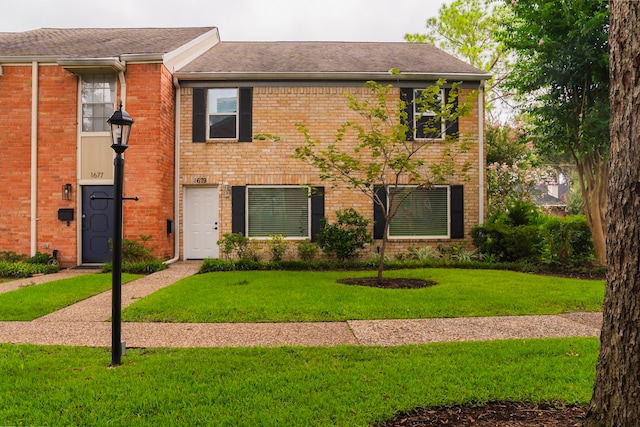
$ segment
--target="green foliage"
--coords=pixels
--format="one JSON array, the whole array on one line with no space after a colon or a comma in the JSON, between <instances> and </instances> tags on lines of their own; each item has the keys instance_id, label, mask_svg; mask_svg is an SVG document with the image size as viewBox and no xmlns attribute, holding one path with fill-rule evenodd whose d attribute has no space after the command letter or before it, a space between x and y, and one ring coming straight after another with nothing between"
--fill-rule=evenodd
<instances>
[{"instance_id":1,"label":"green foliage","mask_svg":"<svg viewBox=\"0 0 640 427\"><path fill-rule=\"evenodd\" d=\"M55 263L55 261L51 254L39 252L38 251L35 255L24 261L29 264L41 264L46 265Z\"/></svg>"},{"instance_id":2,"label":"green foliage","mask_svg":"<svg viewBox=\"0 0 640 427\"><path fill-rule=\"evenodd\" d=\"M288 248L287 243L285 239L286 236L281 234L270 234L267 243L271 257L272 261L281 261L286 253Z\"/></svg>"},{"instance_id":3,"label":"green foliage","mask_svg":"<svg viewBox=\"0 0 640 427\"><path fill-rule=\"evenodd\" d=\"M306 241L300 241L297 246L298 257L303 261L309 262L314 260L318 252L318 246L314 242Z\"/></svg>"},{"instance_id":4,"label":"green foliage","mask_svg":"<svg viewBox=\"0 0 640 427\"><path fill-rule=\"evenodd\" d=\"M440 253L431 246L425 246L421 248L408 247L409 259L420 261L428 261L440 258Z\"/></svg>"},{"instance_id":5,"label":"green foliage","mask_svg":"<svg viewBox=\"0 0 640 427\"><path fill-rule=\"evenodd\" d=\"M224 255L228 258L234 257L239 260L247 260L255 262L259 261L259 255L256 246L251 242L249 238L240 233L225 233L222 239L218 240L217 244L221 246Z\"/></svg>"},{"instance_id":6,"label":"green foliage","mask_svg":"<svg viewBox=\"0 0 640 427\"><path fill-rule=\"evenodd\" d=\"M59 271L57 265L43 264L36 264L24 262L12 262L0 261L0 277L4 277L23 278L32 276L36 274L50 274Z\"/></svg>"},{"instance_id":7,"label":"green foliage","mask_svg":"<svg viewBox=\"0 0 640 427\"><path fill-rule=\"evenodd\" d=\"M562 265L572 265L584 263L593 260L593 245L591 233L586 220L583 215L575 215L562 218L552 217L547 218L542 227L542 231L547 245L546 256L550 262Z\"/></svg>"},{"instance_id":8,"label":"green foliage","mask_svg":"<svg viewBox=\"0 0 640 427\"><path fill-rule=\"evenodd\" d=\"M317 235L317 244L328 256L334 256L341 261L347 261L355 259L358 255L358 251L364 248L365 244L374 242L367 228L371 221L365 218L352 208L336 211L337 221L331 225L324 218L320 233Z\"/></svg>"},{"instance_id":9,"label":"green foliage","mask_svg":"<svg viewBox=\"0 0 640 427\"><path fill-rule=\"evenodd\" d=\"M575 164L585 205L590 213L587 217L598 251L596 255L601 263L606 262L604 229L600 225L606 221L599 213L606 211L606 190L609 161L609 123L610 115L609 98L610 88L608 45L609 11L608 2L589 0L517 0L509 3L510 15L499 34L499 38L516 58L513 71L505 81L505 86L518 94L531 121L529 132L537 148L546 153L567 154Z\"/></svg>"},{"instance_id":10,"label":"green foliage","mask_svg":"<svg viewBox=\"0 0 640 427\"><path fill-rule=\"evenodd\" d=\"M485 225L474 227L471 232L473 242L480 253L492 255L498 261L505 261L510 262L526 260L535 261L539 259L542 248L542 240L539 228L539 210L533 203L520 201L516 201L506 212L490 217Z\"/></svg>"},{"instance_id":11,"label":"green foliage","mask_svg":"<svg viewBox=\"0 0 640 427\"><path fill-rule=\"evenodd\" d=\"M494 0L454 0L447 4L443 4L438 11L438 16L428 18L426 22L426 34L406 34L405 38L408 42L419 43L430 43L468 63L473 66L492 74L491 78L487 83L487 108L490 114L495 103L503 101L506 95L500 88L498 84L504 75L508 73L511 67L508 56L503 44L495 36L495 32L502 26L507 10L502 3Z\"/></svg>"},{"instance_id":12,"label":"green foliage","mask_svg":"<svg viewBox=\"0 0 640 427\"><path fill-rule=\"evenodd\" d=\"M235 264L233 261L225 260L214 258L208 258L203 261L198 272L201 273L211 272L218 271L231 271L235 270Z\"/></svg>"},{"instance_id":13,"label":"green foliage","mask_svg":"<svg viewBox=\"0 0 640 427\"><path fill-rule=\"evenodd\" d=\"M17 254L16 252L10 251L1 251L0 254L0 261L5 262L12 263L25 261L27 258L27 256L23 254Z\"/></svg>"},{"instance_id":14,"label":"green foliage","mask_svg":"<svg viewBox=\"0 0 640 427\"><path fill-rule=\"evenodd\" d=\"M474 243L483 258L493 261L504 262L524 261L533 262L543 261L567 267L582 265L593 260L593 243L591 233L585 218L581 214L562 218L550 215L542 215L534 204L523 202L515 202L506 213L492 216L484 226L477 226L472 229L471 235Z\"/></svg>"},{"instance_id":15,"label":"green foliage","mask_svg":"<svg viewBox=\"0 0 640 427\"><path fill-rule=\"evenodd\" d=\"M539 186L546 181L552 171L549 167L543 165L541 157L521 125L515 125L507 123L487 123L485 127L486 140L487 144L486 170L487 180L488 210L490 216L506 210L508 206L517 201L531 201L540 194Z\"/></svg>"},{"instance_id":16,"label":"green foliage","mask_svg":"<svg viewBox=\"0 0 640 427\"><path fill-rule=\"evenodd\" d=\"M144 244L135 240L127 239L122 239L122 271L133 274L149 274L166 269L169 266L155 257L150 249L144 246ZM106 273L111 272L113 267L112 262L107 262L102 267L102 272ZM146 243L153 237L150 235L141 235L140 239ZM112 241L110 238L110 245L112 245Z\"/></svg>"}]
</instances>

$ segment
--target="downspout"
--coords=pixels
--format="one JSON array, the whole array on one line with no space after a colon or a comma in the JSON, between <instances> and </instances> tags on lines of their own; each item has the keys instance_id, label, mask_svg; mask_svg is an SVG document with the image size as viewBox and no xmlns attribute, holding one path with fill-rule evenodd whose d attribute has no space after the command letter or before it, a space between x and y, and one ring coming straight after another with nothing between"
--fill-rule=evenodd
<instances>
[{"instance_id":1,"label":"downspout","mask_svg":"<svg viewBox=\"0 0 640 427\"><path fill-rule=\"evenodd\" d=\"M484 215L485 207L485 170L486 168L484 154L484 95L485 83L483 79L480 84L480 89L478 95L478 129L479 151L479 182L478 186L479 190L479 225L483 225L485 221Z\"/></svg>"},{"instance_id":2,"label":"downspout","mask_svg":"<svg viewBox=\"0 0 640 427\"><path fill-rule=\"evenodd\" d=\"M180 260L180 204L179 192L180 180L180 122L181 102L180 85L177 77L173 76L173 83L176 90L175 124L174 160L175 162L174 175L174 258L165 261L165 264L170 264Z\"/></svg>"},{"instance_id":3,"label":"downspout","mask_svg":"<svg viewBox=\"0 0 640 427\"><path fill-rule=\"evenodd\" d=\"M31 125L31 152L30 156L31 166L31 194L30 199L31 203L30 210L30 216L31 220L30 229L30 246L31 256L35 255L37 251L37 215L38 165L38 155L37 151L38 145L38 95L39 85L38 87L39 72L38 61L32 62L32 74Z\"/></svg>"},{"instance_id":4,"label":"downspout","mask_svg":"<svg viewBox=\"0 0 640 427\"><path fill-rule=\"evenodd\" d=\"M120 82L120 99L123 104L123 109L126 110L126 80L125 76L124 71L119 71L118 74L118 78Z\"/></svg>"}]
</instances>

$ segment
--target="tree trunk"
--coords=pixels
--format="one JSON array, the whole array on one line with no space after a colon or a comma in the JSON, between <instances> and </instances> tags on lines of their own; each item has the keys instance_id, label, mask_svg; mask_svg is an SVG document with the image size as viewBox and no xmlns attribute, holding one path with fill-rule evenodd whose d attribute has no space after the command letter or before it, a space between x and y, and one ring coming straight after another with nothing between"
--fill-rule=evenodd
<instances>
[{"instance_id":1,"label":"tree trunk","mask_svg":"<svg viewBox=\"0 0 640 427\"><path fill-rule=\"evenodd\" d=\"M585 425L589 427L614 426L637 426L640 419L640 128L640 3L636 1L612 0L610 4L611 23L609 39L611 75L611 149L611 162L608 191L609 197L607 240L607 254L608 270L603 314L604 318L596 379L590 407Z\"/></svg>"},{"instance_id":2,"label":"tree trunk","mask_svg":"<svg viewBox=\"0 0 640 427\"><path fill-rule=\"evenodd\" d=\"M595 257L600 265L606 265L606 220L607 198L607 182L609 169L608 164L608 160L600 158L594 159L590 158L582 162L578 161L577 166L584 203L584 213L592 235Z\"/></svg>"}]
</instances>

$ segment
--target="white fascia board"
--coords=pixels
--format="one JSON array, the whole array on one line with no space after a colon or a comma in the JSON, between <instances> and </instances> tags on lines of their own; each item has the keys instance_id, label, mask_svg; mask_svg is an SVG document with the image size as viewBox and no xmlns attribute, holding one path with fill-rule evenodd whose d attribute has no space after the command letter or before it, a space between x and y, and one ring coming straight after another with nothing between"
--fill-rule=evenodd
<instances>
[{"instance_id":1,"label":"white fascia board","mask_svg":"<svg viewBox=\"0 0 640 427\"><path fill-rule=\"evenodd\" d=\"M174 75L183 81L206 80L218 80L222 81L235 80L251 80L255 81L264 80L343 80L365 81L369 80L380 81L417 81L444 79L448 81L483 81L491 76L487 74L447 73L409 73L396 75L388 73L332 72L285 72L281 73L245 72L178 72Z\"/></svg>"}]
</instances>

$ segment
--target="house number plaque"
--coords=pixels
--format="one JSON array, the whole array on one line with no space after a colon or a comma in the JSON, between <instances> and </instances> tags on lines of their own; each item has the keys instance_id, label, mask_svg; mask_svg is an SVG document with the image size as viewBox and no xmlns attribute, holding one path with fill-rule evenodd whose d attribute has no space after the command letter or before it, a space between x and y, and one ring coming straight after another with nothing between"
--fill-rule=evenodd
<instances>
[{"instance_id":1,"label":"house number plaque","mask_svg":"<svg viewBox=\"0 0 640 427\"><path fill-rule=\"evenodd\" d=\"M205 177L195 177L194 179L194 183L197 184L206 184L207 182L207 178Z\"/></svg>"}]
</instances>

